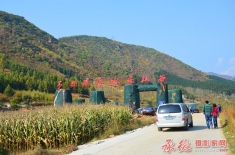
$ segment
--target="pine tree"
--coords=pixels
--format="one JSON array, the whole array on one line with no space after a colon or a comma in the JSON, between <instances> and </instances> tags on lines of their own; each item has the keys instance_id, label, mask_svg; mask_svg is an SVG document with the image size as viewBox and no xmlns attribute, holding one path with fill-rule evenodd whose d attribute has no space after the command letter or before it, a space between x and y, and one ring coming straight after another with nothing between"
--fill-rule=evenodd
<instances>
[{"instance_id":1,"label":"pine tree","mask_svg":"<svg viewBox=\"0 0 235 155\"><path fill-rule=\"evenodd\" d=\"M9 97L14 95L15 93L14 89L12 88L10 88L12 87L8 84L4 91L4 94Z\"/></svg>"}]
</instances>

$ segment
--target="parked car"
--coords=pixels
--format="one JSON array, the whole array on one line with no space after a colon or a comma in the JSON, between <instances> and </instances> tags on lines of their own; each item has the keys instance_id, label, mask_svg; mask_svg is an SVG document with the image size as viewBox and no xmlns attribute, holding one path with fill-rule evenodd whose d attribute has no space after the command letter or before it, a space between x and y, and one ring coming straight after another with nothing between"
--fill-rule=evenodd
<instances>
[{"instance_id":1,"label":"parked car","mask_svg":"<svg viewBox=\"0 0 235 155\"><path fill-rule=\"evenodd\" d=\"M0 104L0 107L3 108L9 109L10 108L10 104Z\"/></svg>"},{"instance_id":2,"label":"parked car","mask_svg":"<svg viewBox=\"0 0 235 155\"><path fill-rule=\"evenodd\" d=\"M185 129L183 130L188 130L188 126L193 127L193 120L192 115L190 111L187 106L183 103L169 103L165 104L159 105L156 113L156 124L158 127L158 131L162 131L163 128L167 128L182 127Z\"/></svg>"},{"instance_id":3,"label":"parked car","mask_svg":"<svg viewBox=\"0 0 235 155\"><path fill-rule=\"evenodd\" d=\"M5 112L9 110L10 108L10 104L0 104L0 111Z\"/></svg>"},{"instance_id":4,"label":"parked car","mask_svg":"<svg viewBox=\"0 0 235 155\"><path fill-rule=\"evenodd\" d=\"M189 109L192 113L199 113L199 109L198 109L196 104L194 103L190 103L187 105Z\"/></svg>"},{"instance_id":5,"label":"parked car","mask_svg":"<svg viewBox=\"0 0 235 155\"><path fill-rule=\"evenodd\" d=\"M193 107L193 109L192 107L190 111L193 113L199 113L199 109L197 107Z\"/></svg>"},{"instance_id":6,"label":"parked car","mask_svg":"<svg viewBox=\"0 0 235 155\"><path fill-rule=\"evenodd\" d=\"M143 109L145 108L138 108L137 110L138 114L143 114Z\"/></svg>"},{"instance_id":7,"label":"parked car","mask_svg":"<svg viewBox=\"0 0 235 155\"><path fill-rule=\"evenodd\" d=\"M144 115L150 115L154 116L156 111L155 112L155 107L153 106L147 106L143 108L142 113Z\"/></svg>"}]
</instances>

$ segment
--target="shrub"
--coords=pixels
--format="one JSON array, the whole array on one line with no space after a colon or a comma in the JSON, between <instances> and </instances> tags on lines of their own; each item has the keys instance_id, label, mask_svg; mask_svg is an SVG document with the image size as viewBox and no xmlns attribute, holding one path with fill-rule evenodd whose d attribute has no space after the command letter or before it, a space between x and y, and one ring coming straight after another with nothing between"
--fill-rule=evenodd
<instances>
[{"instance_id":1,"label":"shrub","mask_svg":"<svg viewBox=\"0 0 235 155\"><path fill-rule=\"evenodd\" d=\"M23 99L24 104L30 104L30 103L32 99L33 98L29 95L24 95L22 99Z\"/></svg>"},{"instance_id":2,"label":"shrub","mask_svg":"<svg viewBox=\"0 0 235 155\"><path fill-rule=\"evenodd\" d=\"M21 103L23 101L22 98L22 93L20 92L16 92L13 99L15 103Z\"/></svg>"},{"instance_id":3,"label":"shrub","mask_svg":"<svg viewBox=\"0 0 235 155\"><path fill-rule=\"evenodd\" d=\"M6 95L4 94L0 94L0 102L4 103L2 102L8 102L9 101Z\"/></svg>"},{"instance_id":4,"label":"shrub","mask_svg":"<svg viewBox=\"0 0 235 155\"><path fill-rule=\"evenodd\" d=\"M18 110L20 107L17 103L11 102L10 107L11 110Z\"/></svg>"}]
</instances>

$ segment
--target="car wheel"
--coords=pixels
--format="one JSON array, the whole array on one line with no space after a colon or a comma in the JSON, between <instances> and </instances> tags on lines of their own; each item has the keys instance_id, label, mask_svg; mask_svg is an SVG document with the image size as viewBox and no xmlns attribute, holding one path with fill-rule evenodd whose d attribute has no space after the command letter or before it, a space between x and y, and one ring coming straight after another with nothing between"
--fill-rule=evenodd
<instances>
[{"instance_id":1,"label":"car wheel","mask_svg":"<svg viewBox=\"0 0 235 155\"><path fill-rule=\"evenodd\" d=\"M189 125L191 127L193 127L193 119Z\"/></svg>"},{"instance_id":2,"label":"car wheel","mask_svg":"<svg viewBox=\"0 0 235 155\"><path fill-rule=\"evenodd\" d=\"M162 128L160 127L158 127L158 131L162 131Z\"/></svg>"},{"instance_id":3,"label":"car wheel","mask_svg":"<svg viewBox=\"0 0 235 155\"><path fill-rule=\"evenodd\" d=\"M188 129L188 122L186 122L186 124L183 128L186 132Z\"/></svg>"}]
</instances>

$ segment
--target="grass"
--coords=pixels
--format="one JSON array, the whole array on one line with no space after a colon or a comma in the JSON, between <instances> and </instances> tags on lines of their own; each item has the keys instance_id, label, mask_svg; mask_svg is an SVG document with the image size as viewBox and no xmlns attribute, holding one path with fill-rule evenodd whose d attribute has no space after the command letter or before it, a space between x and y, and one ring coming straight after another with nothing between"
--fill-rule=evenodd
<instances>
[{"instance_id":1,"label":"grass","mask_svg":"<svg viewBox=\"0 0 235 155\"><path fill-rule=\"evenodd\" d=\"M77 150L78 149L77 146L71 145L58 149L44 149L40 147L35 147L35 149L33 150L28 151L17 154L20 155L65 155ZM8 154L3 154L6 155Z\"/></svg>"},{"instance_id":2,"label":"grass","mask_svg":"<svg viewBox=\"0 0 235 155\"><path fill-rule=\"evenodd\" d=\"M234 155L235 153L235 121L235 101L230 101L232 102L226 102L221 104L223 108L223 110L220 116L220 124L222 125L222 129L228 145L230 150Z\"/></svg>"},{"instance_id":3,"label":"grass","mask_svg":"<svg viewBox=\"0 0 235 155\"><path fill-rule=\"evenodd\" d=\"M136 129L153 124L153 122L154 124L156 119L155 116L148 116L144 115L134 114L133 119L128 126L122 126L114 127L110 128L107 130L102 134L94 138L92 141L104 139L116 136L117 135L119 135L125 133L126 131L130 131Z\"/></svg>"}]
</instances>

